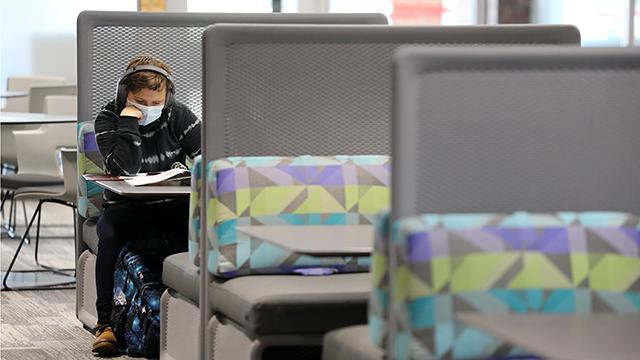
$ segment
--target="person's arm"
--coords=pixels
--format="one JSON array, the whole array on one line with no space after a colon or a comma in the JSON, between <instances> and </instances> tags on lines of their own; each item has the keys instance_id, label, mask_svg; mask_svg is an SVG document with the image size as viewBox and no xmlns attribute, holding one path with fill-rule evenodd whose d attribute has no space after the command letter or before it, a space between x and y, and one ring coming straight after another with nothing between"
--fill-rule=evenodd
<instances>
[{"instance_id":1,"label":"person's arm","mask_svg":"<svg viewBox=\"0 0 640 360\"><path fill-rule=\"evenodd\" d=\"M142 115L139 111L135 112L127 107L119 115L115 111L115 106L112 101L104 107L97 117L95 123L95 128L96 138L99 150L103 158L107 173L115 175L132 175L137 173L141 167L142 150L141 149L141 138L139 130L138 120Z\"/></svg>"},{"instance_id":2,"label":"person's arm","mask_svg":"<svg viewBox=\"0 0 640 360\"><path fill-rule=\"evenodd\" d=\"M185 154L192 159L201 153L201 121L185 106L181 114L178 129L178 139Z\"/></svg>"}]
</instances>

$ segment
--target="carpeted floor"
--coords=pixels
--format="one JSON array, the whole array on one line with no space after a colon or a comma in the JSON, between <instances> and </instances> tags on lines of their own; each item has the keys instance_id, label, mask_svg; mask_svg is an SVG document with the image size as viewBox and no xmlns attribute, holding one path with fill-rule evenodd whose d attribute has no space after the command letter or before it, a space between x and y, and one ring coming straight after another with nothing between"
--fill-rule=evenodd
<instances>
[{"instance_id":1,"label":"carpeted floor","mask_svg":"<svg viewBox=\"0 0 640 360\"><path fill-rule=\"evenodd\" d=\"M29 360L52 359L58 360L75 359L96 359L90 350L93 339L93 335L83 328L75 316L75 290L2 291L0 301L0 360ZM39 260L44 263L58 267L74 267L74 258L73 221L71 208L49 203L45 208L42 218L41 242L39 249ZM3 230L0 242L0 269L6 270L20 239L10 239ZM35 245L24 245L14 269L28 269L36 267L33 258ZM24 222L20 207L17 232L22 234ZM34 204L29 204L27 211L28 217L33 213ZM122 355L119 359L131 359Z\"/></svg>"},{"instance_id":2,"label":"carpeted floor","mask_svg":"<svg viewBox=\"0 0 640 360\"><path fill-rule=\"evenodd\" d=\"M81 326L80 322L75 317L75 289L66 290L28 291L2 291L1 295L0 348L0 358L5 360L16 359L94 359L90 349L93 336Z\"/></svg>"}]
</instances>

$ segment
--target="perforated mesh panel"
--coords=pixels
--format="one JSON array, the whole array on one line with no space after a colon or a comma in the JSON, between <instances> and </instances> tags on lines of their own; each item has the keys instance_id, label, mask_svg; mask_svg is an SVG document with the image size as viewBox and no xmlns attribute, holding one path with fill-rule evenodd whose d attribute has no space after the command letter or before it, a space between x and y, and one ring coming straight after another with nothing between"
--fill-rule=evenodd
<instances>
[{"instance_id":1,"label":"perforated mesh panel","mask_svg":"<svg viewBox=\"0 0 640 360\"><path fill-rule=\"evenodd\" d=\"M360 40L348 43L339 42L335 34L320 38L319 34L309 33L315 37L307 43L294 42L268 43L238 43L227 45L226 54L224 121L224 135L217 138L224 143L224 154L213 153L207 149L208 157L274 155L280 156L354 154L391 154L392 53L397 47L409 45L426 45L433 47L475 45L484 46L491 42L504 46L554 40L532 35L527 38L519 37L508 31L494 33L486 36L486 43L478 43L479 39L463 41L464 34L458 33L455 38L446 38L447 34L435 35L424 28L424 42L415 43L416 36L397 31L394 41L377 42L374 37L363 34ZM221 130L216 118L211 127L215 133ZM273 37L278 38L287 34L273 33ZM467 35L475 33L470 29Z\"/></svg>"},{"instance_id":2,"label":"perforated mesh panel","mask_svg":"<svg viewBox=\"0 0 640 360\"><path fill-rule=\"evenodd\" d=\"M159 27L143 26L139 27L129 26L100 26L93 29L93 48L91 62L92 66L91 73L92 77L91 88L91 121L95 118L102 107L115 97L117 82L131 59L140 54L149 54L157 57L165 61L173 72L173 80L176 87L176 100L185 103L201 120L202 110L202 57L201 42L203 27Z\"/></svg>"},{"instance_id":3,"label":"perforated mesh panel","mask_svg":"<svg viewBox=\"0 0 640 360\"><path fill-rule=\"evenodd\" d=\"M230 46L227 55L227 94L225 110L225 155L298 155L303 154L324 155L347 154L390 154L390 86L382 86L391 83L391 52L398 45L392 44L244 44Z\"/></svg>"},{"instance_id":4,"label":"perforated mesh panel","mask_svg":"<svg viewBox=\"0 0 640 360\"><path fill-rule=\"evenodd\" d=\"M640 110L639 105L640 71L620 71L600 69L596 71L583 70L547 71L538 70L428 73L421 78L415 101L419 103L418 134L419 145L414 156L419 161L417 177L409 180L407 189L416 189L415 204L402 204L412 208L411 213L492 212L577 210L615 210L640 213Z\"/></svg>"}]
</instances>

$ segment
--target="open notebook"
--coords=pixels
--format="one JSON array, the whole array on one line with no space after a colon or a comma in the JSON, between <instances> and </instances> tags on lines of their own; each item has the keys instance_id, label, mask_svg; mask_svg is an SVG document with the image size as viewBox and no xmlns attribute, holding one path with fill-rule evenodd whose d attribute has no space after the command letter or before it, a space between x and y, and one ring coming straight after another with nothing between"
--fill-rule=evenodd
<instances>
[{"instance_id":1,"label":"open notebook","mask_svg":"<svg viewBox=\"0 0 640 360\"><path fill-rule=\"evenodd\" d=\"M112 181L123 180L130 185L135 186L149 185L153 184L160 185L174 185L178 182L181 186L183 181L189 181L191 174L189 169L175 168L163 172L143 173L136 174L135 176L122 176L103 174L84 174L82 177L89 181Z\"/></svg>"},{"instance_id":2,"label":"open notebook","mask_svg":"<svg viewBox=\"0 0 640 360\"><path fill-rule=\"evenodd\" d=\"M129 184L133 186L137 186L153 184L159 184L169 182L175 182L190 179L191 175L190 171L186 169L179 168L175 168L158 173L147 173L137 174L136 176L125 178L124 181Z\"/></svg>"}]
</instances>

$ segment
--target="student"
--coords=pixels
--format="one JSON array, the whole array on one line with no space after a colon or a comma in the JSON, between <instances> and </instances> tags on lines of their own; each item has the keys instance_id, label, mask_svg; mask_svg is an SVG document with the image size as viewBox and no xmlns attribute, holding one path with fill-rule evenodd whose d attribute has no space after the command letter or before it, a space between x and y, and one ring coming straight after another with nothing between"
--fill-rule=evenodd
<instances>
[{"instance_id":1,"label":"student","mask_svg":"<svg viewBox=\"0 0 640 360\"><path fill-rule=\"evenodd\" d=\"M99 150L104 160L104 167L107 173L115 175L131 175L141 172L161 171L170 169L175 162L184 163L187 156L192 158L200 153L200 120L183 104L175 101L175 89L171 79L171 73L165 62L150 56L136 56L128 65L124 74L119 80L115 99L106 104L95 120L95 131ZM150 233L161 232L167 240L168 253L186 251L188 232L188 198L174 198L145 200L123 197L105 190L103 202L104 209L97 223L97 232L99 240L96 264L96 275L98 324L92 350L101 354L117 352L117 342L110 325L114 281L113 277L116 260L126 242L133 241Z\"/></svg>"}]
</instances>

